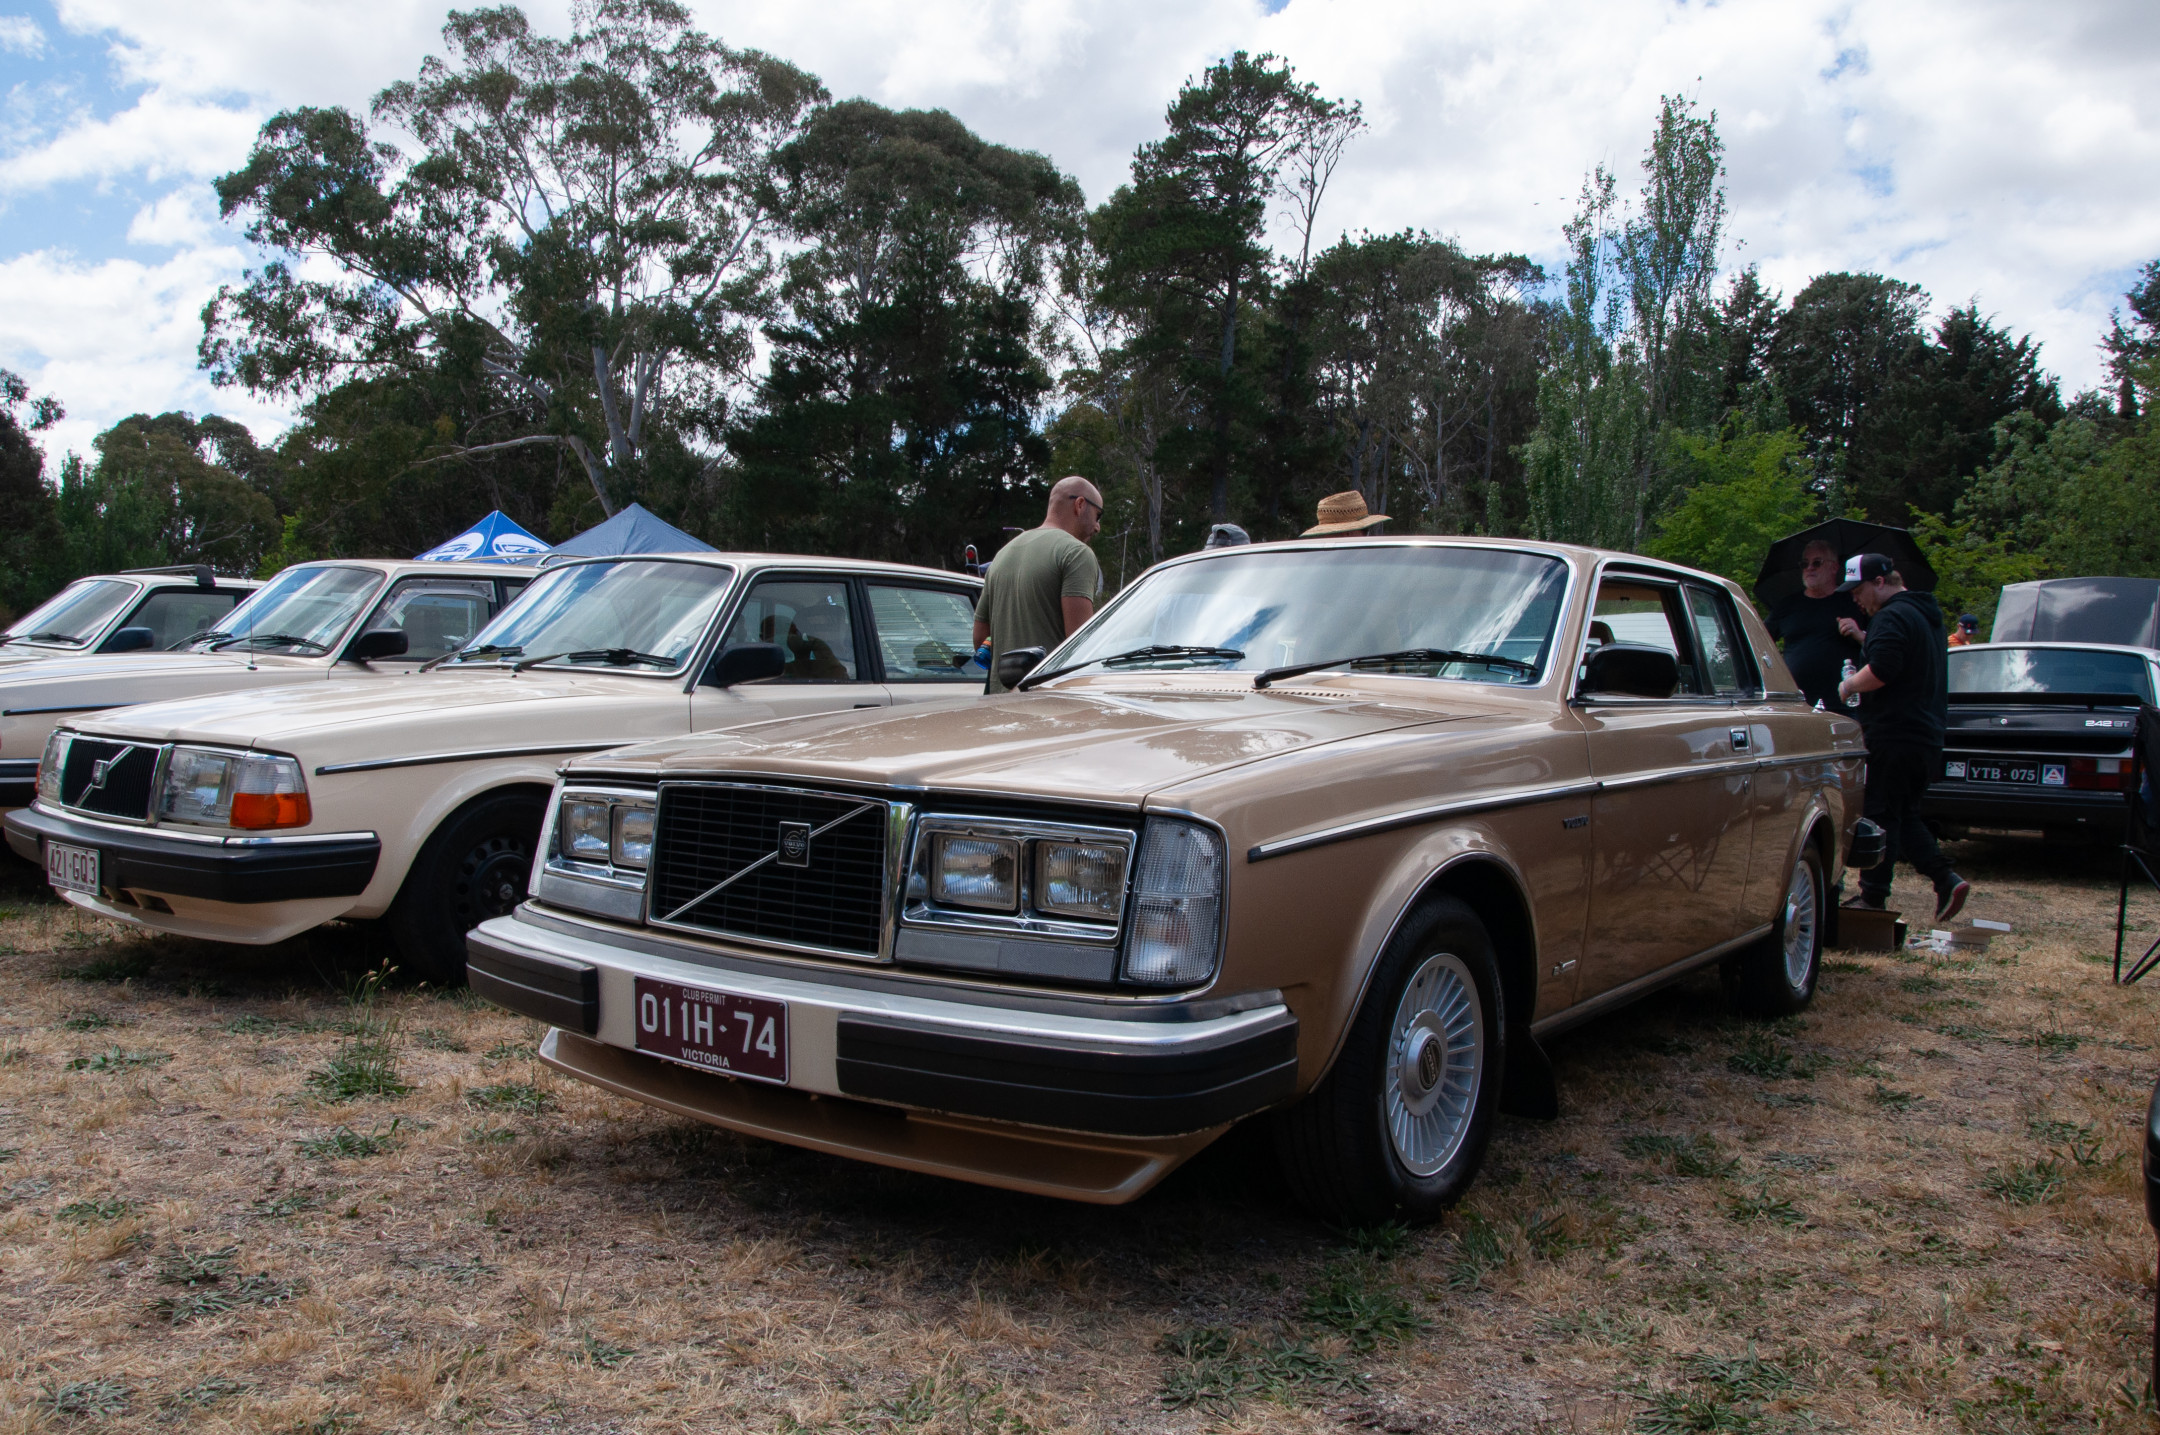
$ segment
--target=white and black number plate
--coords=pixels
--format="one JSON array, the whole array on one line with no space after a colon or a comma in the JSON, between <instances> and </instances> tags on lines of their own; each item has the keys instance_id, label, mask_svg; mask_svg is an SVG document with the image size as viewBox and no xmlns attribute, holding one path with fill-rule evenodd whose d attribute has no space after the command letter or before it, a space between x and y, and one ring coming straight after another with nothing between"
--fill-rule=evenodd
<instances>
[{"instance_id":1,"label":"white and black number plate","mask_svg":"<svg viewBox=\"0 0 2160 1435\"><path fill-rule=\"evenodd\" d=\"M708 1071L782 1084L788 1081L788 1015L786 1002L748 997L713 988L689 986L641 977L634 978L636 1049Z\"/></svg>"},{"instance_id":2,"label":"white and black number plate","mask_svg":"<svg viewBox=\"0 0 2160 1435\"><path fill-rule=\"evenodd\" d=\"M54 888L96 895L100 892L100 854L98 850L48 841L45 846L45 859L48 881Z\"/></svg>"}]
</instances>

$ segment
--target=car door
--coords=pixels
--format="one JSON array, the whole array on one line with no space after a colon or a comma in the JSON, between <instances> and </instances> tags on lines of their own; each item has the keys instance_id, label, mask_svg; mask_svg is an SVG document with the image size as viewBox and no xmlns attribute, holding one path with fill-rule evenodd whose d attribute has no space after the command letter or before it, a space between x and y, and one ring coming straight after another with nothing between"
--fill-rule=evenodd
<instances>
[{"instance_id":1,"label":"car door","mask_svg":"<svg viewBox=\"0 0 2160 1435\"><path fill-rule=\"evenodd\" d=\"M1735 934L1749 874L1752 758L1735 740L1735 690L1718 693L1719 678L1733 667L1733 655L1700 640L1678 578L1609 568L1601 575L1590 628L1591 641L1641 642L1673 653L1680 671L1679 689L1668 699L1577 693L1576 708L1587 732L1591 770L1601 785L1593 804L1594 856L1589 929L1580 997L1587 998L1654 973L1674 962L1727 941Z\"/></svg>"},{"instance_id":2,"label":"car door","mask_svg":"<svg viewBox=\"0 0 2160 1435\"><path fill-rule=\"evenodd\" d=\"M1711 685L1720 697L1731 697L1735 704L1732 734L1739 754L1755 759L1749 793L1751 858L1738 926L1742 931L1772 919L1783 895L1807 786L1820 775L1814 769L1821 746L1820 724L1799 692L1775 694L1768 691L1763 661L1759 661L1729 594L1710 585L1690 582L1682 589L1699 647L1707 651Z\"/></svg>"},{"instance_id":3,"label":"car door","mask_svg":"<svg viewBox=\"0 0 2160 1435\"><path fill-rule=\"evenodd\" d=\"M871 579L863 583L882 677L894 704L981 693L988 673L973 657L974 593L965 590Z\"/></svg>"},{"instance_id":4,"label":"car door","mask_svg":"<svg viewBox=\"0 0 2160 1435\"><path fill-rule=\"evenodd\" d=\"M789 717L885 706L891 701L885 687L870 676L862 656L869 647L855 582L846 574L791 572L763 574L752 582L725 623L712 659L731 647L746 644L779 644L786 652L782 676L725 689L701 680L691 693L691 728L699 731L772 717Z\"/></svg>"}]
</instances>

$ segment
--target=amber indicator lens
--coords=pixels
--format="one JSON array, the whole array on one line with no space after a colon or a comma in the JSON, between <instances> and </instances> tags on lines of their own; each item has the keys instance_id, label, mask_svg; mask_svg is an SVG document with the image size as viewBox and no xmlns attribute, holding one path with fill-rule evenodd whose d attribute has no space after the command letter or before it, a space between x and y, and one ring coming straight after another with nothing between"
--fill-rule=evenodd
<instances>
[{"instance_id":1,"label":"amber indicator lens","mask_svg":"<svg viewBox=\"0 0 2160 1435\"><path fill-rule=\"evenodd\" d=\"M1020 847L1017 841L940 833L935 839L931 882L933 898L940 903L1007 912L1016 910Z\"/></svg>"}]
</instances>

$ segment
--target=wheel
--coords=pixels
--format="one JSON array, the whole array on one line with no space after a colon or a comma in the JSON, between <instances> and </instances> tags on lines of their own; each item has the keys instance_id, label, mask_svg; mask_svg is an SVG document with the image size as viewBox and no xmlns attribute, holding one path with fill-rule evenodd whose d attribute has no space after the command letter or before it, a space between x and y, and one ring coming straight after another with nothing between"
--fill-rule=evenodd
<instances>
[{"instance_id":1,"label":"wheel","mask_svg":"<svg viewBox=\"0 0 2160 1435\"><path fill-rule=\"evenodd\" d=\"M1820 971L1826 888L1820 855L1812 843L1807 843L1789 873L1785 896L1769 934L1760 942L1733 958L1725 970L1734 1003L1743 1014L1763 1019L1798 1013L1812 1001Z\"/></svg>"},{"instance_id":2,"label":"wheel","mask_svg":"<svg viewBox=\"0 0 2160 1435\"><path fill-rule=\"evenodd\" d=\"M465 934L481 922L510 912L524 896L545 811L545 797L523 793L507 793L479 799L453 815L424 844L388 914L390 931L408 972L440 985L462 985L465 980Z\"/></svg>"},{"instance_id":3,"label":"wheel","mask_svg":"<svg viewBox=\"0 0 2160 1435\"><path fill-rule=\"evenodd\" d=\"M1420 1222L1435 1219L1463 1196L1482 1161L1498 1103L1506 1061L1504 1000L1491 939L1474 913L1456 898L1435 898L1415 909L1384 952L1334 1068L1303 1100L1277 1118L1276 1151L1286 1180L1299 1201L1325 1219L1344 1225L1369 1225L1396 1218Z\"/></svg>"}]
</instances>

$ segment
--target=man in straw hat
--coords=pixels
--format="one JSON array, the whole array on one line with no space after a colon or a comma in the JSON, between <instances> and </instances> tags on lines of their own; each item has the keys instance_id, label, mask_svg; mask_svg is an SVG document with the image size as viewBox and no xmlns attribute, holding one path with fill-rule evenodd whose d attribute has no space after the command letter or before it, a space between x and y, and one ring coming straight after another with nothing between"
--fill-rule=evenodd
<instances>
[{"instance_id":1,"label":"man in straw hat","mask_svg":"<svg viewBox=\"0 0 2160 1435\"><path fill-rule=\"evenodd\" d=\"M1300 537L1334 536L1365 532L1389 521L1388 515L1369 513L1365 496L1354 490L1329 495L1318 502L1316 525L1304 531Z\"/></svg>"}]
</instances>

